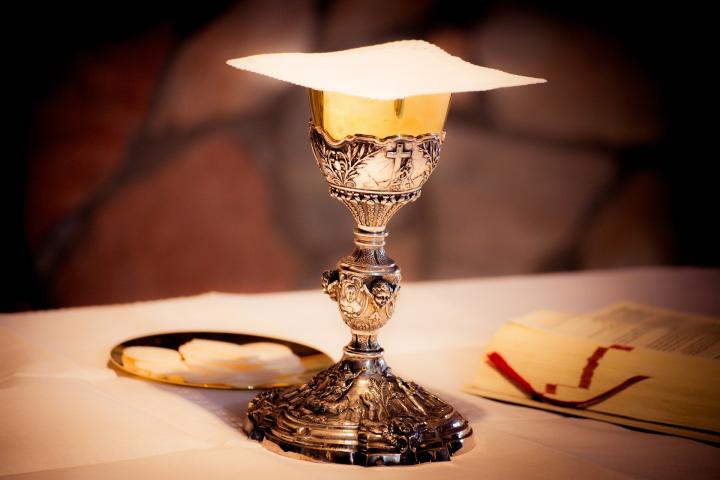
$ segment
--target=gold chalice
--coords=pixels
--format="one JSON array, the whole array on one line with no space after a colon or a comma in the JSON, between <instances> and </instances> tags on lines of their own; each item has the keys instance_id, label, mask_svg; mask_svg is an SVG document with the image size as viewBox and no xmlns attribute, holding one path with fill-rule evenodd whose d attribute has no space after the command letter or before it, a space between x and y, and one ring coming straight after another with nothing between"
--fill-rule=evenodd
<instances>
[{"instance_id":1,"label":"gold chalice","mask_svg":"<svg viewBox=\"0 0 720 480\"><path fill-rule=\"evenodd\" d=\"M385 252L386 225L395 212L420 196L421 188L437 165L444 133L443 129L451 94L418 96L394 100L375 100L335 93L310 90L311 111L310 140L317 164L330 186L330 195L346 205L355 219L354 250L338 262L336 269L322 274L322 288L338 305L341 316L351 330L352 338L339 362L303 385L282 391L263 392L249 404L246 428L250 436L276 452L314 460L362 465L403 464L447 460L470 441L472 429L466 420L450 405L418 385L395 376L385 362L377 337L378 331L392 316L400 288L401 270Z\"/></svg>"}]
</instances>

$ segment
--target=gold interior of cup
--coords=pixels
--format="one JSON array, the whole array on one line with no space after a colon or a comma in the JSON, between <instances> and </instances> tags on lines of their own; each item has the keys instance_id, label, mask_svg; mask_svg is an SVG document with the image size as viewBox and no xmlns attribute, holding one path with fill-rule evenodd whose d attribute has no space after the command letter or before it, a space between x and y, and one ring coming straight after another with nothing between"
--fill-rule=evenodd
<instances>
[{"instance_id":1,"label":"gold interior of cup","mask_svg":"<svg viewBox=\"0 0 720 480\"><path fill-rule=\"evenodd\" d=\"M333 140L340 140L348 136L358 134L371 135L381 138L397 135L410 135L414 136L432 133L442 134L449 107L451 93L407 97L393 100L381 100L352 96L345 94L309 89L312 120L315 125L321 127Z\"/></svg>"}]
</instances>

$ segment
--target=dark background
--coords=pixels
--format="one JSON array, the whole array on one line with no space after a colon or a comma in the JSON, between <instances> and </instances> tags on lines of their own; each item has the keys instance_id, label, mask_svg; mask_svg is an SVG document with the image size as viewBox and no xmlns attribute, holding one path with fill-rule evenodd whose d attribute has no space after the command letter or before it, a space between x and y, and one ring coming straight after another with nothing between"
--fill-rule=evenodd
<instances>
[{"instance_id":1,"label":"dark background","mask_svg":"<svg viewBox=\"0 0 720 480\"><path fill-rule=\"evenodd\" d=\"M312 160L306 137L306 94L302 89L230 69L223 60L254 53L334 50L405 38L423 38L472 62L520 74L548 78L548 84L453 97L442 161L419 202L400 212L390 225L389 251L402 267L406 281L649 265L719 265L715 88L716 32L709 12L689 2L527 2L349 1L160 2L109 2L85 5L29 4L5 8L6 152L4 181L3 292L0 305L4 311L142 300L214 290L255 292L317 287L319 272L349 250L352 224L342 206L330 199Z\"/></svg>"}]
</instances>

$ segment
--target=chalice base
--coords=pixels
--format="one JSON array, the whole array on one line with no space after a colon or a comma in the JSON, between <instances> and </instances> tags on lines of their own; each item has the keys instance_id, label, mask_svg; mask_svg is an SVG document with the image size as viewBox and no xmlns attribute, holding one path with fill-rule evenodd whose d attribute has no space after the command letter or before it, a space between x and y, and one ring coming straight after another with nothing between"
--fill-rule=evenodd
<instances>
[{"instance_id":1,"label":"chalice base","mask_svg":"<svg viewBox=\"0 0 720 480\"><path fill-rule=\"evenodd\" d=\"M263 392L250 402L244 427L250 438L261 442L265 448L285 456L313 461L367 466L384 465L407 465L436 461L447 461L460 450L469 450L473 439L471 426L453 407L416 384L394 376L384 362L381 349L376 352L359 352L345 346L344 356L338 363L314 377L310 382L300 386Z\"/></svg>"}]
</instances>

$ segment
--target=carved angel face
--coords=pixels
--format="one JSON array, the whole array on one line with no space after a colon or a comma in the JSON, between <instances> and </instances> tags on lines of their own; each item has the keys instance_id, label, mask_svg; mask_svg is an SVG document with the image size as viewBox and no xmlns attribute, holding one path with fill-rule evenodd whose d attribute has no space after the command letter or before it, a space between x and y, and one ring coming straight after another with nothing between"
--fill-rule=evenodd
<instances>
[{"instance_id":1,"label":"carved angel face","mask_svg":"<svg viewBox=\"0 0 720 480\"><path fill-rule=\"evenodd\" d=\"M390 286L387 282L383 281L378 281L373 285L372 290L372 294L377 304L382 307L389 301L392 295L392 290Z\"/></svg>"}]
</instances>

